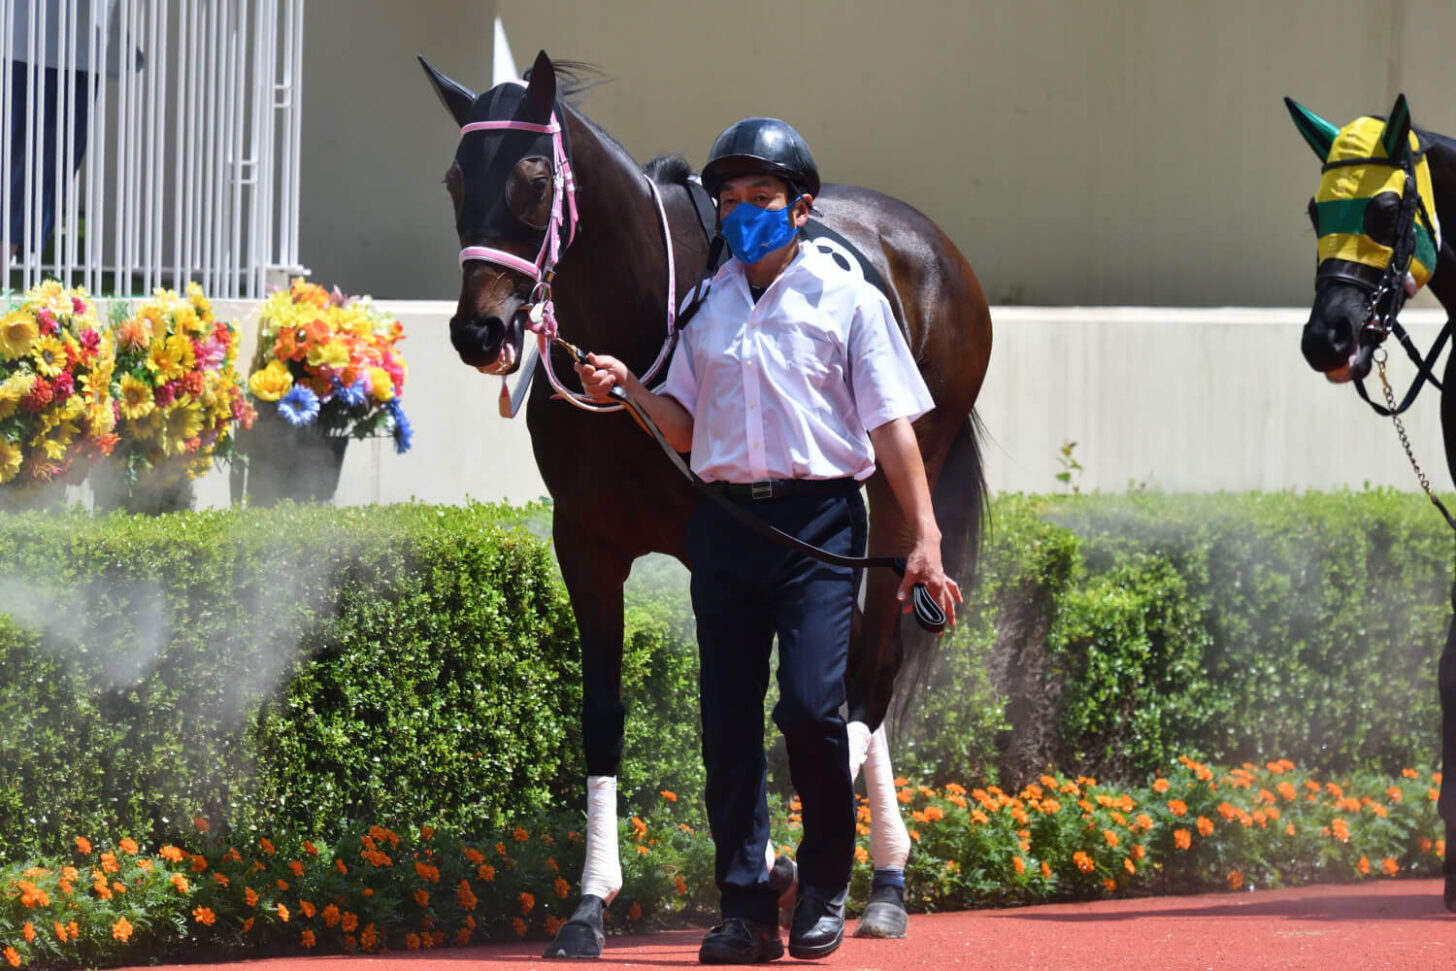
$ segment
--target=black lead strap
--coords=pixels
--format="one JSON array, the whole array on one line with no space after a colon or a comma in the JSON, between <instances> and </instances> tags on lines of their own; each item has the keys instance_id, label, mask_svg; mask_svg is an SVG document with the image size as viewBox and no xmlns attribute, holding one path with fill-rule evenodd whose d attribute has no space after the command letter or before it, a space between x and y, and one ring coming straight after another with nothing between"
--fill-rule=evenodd
<instances>
[{"instance_id":1,"label":"black lead strap","mask_svg":"<svg viewBox=\"0 0 1456 971\"><path fill-rule=\"evenodd\" d=\"M613 386L608 394L631 411L656 441L673 464L702 494L717 504L739 522L756 533L808 557L830 565L853 568L887 567L903 578L906 568L906 558L900 556L876 555L861 557L848 557L818 548L778 529L716 491L690 468L667 440L655 422L618 386ZM943 610L930 594L924 583L916 583L912 590L911 601L916 620L923 629L932 634L941 634L948 622ZM581 363L587 363L585 352L558 337L554 340Z\"/></svg>"}]
</instances>

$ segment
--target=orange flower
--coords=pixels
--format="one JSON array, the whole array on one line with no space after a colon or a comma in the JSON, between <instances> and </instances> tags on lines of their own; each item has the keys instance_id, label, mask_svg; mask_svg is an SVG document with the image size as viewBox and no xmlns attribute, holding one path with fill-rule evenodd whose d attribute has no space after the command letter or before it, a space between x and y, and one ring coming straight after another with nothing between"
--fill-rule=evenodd
<instances>
[{"instance_id":1,"label":"orange flower","mask_svg":"<svg viewBox=\"0 0 1456 971\"><path fill-rule=\"evenodd\" d=\"M1187 810L1186 803L1179 799L1175 799L1168 802L1168 808L1173 815L1181 817L1186 814Z\"/></svg>"},{"instance_id":2,"label":"orange flower","mask_svg":"<svg viewBox=\"0 0 1456 971\"><path fill-rule=\"evenodd\" d=\"M1109 829L1103 829L1103 835L1104 839L1110 847L1115 848L1118 846L1119 838L1116 833Z\"/></svg>"},{"instance_id":3,"label":"orange flower","mask_svg":"<svg viewBox=\"0 0 1456 971\"><path fill-rule=\"evenodd\" d=\"M429 893L423 889L417 889L414 893L413 898L417 904L422 908L427 907L429 903Z\"/></svg>"},{"instance_id":4,"label":"orange flower","mask_svg":"<svg viewBox=\"0 0 1456 971\"><path fill-rule=\"evenodd\" d=\"M495 872L494 868L488 864L481 864L477 870L477 877L486 882L492 882L494 878Z\"/></svg>"},{"instance_id":5,"label":"orange flower","mask_svg":"<svg viewBox=\"0 0 1456 971\"><path fill-rule=\"evenodd\" d=\"M1397 861L1387 856L1382 862L1382 868L1386 875L1393 877L1397 875L1399 868Z\"/></svg>"},{"instance_id":6,"label":"orange flower","mask_svg":"<svg viewBox=\"0 0 1456 971\"><path fill-rule=\"evenodd\" d=\"M648 855L650 851L647 846L641 845L640 844L635 847L637 852L641 855Z\"/></svg>"},{"instance_id":7,"label":"orange flower","mask_svg":"<svg viewBox=\"0 0 1456 971\"><path fill-rule=\"evenodd\" d=\"M1412 768L1402 768L1402 777L1409 779L1414 779L1418 778L1418 773Z\"/></svg>"},{"instance_id":8,"label":"orange flower","mask_svg":"<svg viewBox=\"0 0 1456 971\"><path fill-rule=\"evenodd\" d=\"M28 921L23 925L23 937L27 943L33 943L36 935L34 925Z\"/></svg>"},{"instance_id":9,"label":"orange flower","mask_svg":"<svg viewBox=\"0 0 1456 971\"><path fill-rule=\"evenodd\" d=\"M316 908L310 901L300 901L300 909L307 918L313 918L316 913Z\"/></svg>"},{"instance_id":10,"label":"orange flower","mask_svg":"<svg viewBox=\"0 0 1456 971\"><path fill-rule=\"evenodd\" d=\"M123 853L129 855L135 855L138 851L138 847L134 840L130 838L123 838L118 845L118 849Z\"/></svg>"},{"instance_id":11,"label":"orange flower","mask_svg":"<svg viewBox=\"0 0 1456 971\"><path fill-rule=\"evenodd\" d=\"M358 927L358 920L357 915L352 912L345 912L342 917L340 926L343 933L351 933Z\"/></svg>"},{"instance_id":12,"label":"orange flower","mask_svg":"<svg viewBox=\"0 0 1456 971\"><path fill-rule=\"evenodd\" d=\"M250 932L255 922L255 917L249 917L244 922L241 929L244 934Z\"/></svg>"},{"instance_id":13,"label":"orange flower","mask_svg":"<svg viewBox=\"0 0 1456 971\"><path fill-rule=\"evenodd\" d=\"M1085 851L1076 851L1073 855L1073 862L1082 873L1091 873L1095 866L1090 856Z\"/></svg>"},{"instance_id":14,"label":"orange flower","mask_svg":"<svg viewBox=\"0 0 1456 971\"><path fill-rule=\"evenodd\" d=\"M273 855L276 851L273 844L266 838L260 838L259 843L262 850L269 855Z\"/></svg>"},{"instance_id":15,"label":"orange flower","mask_svg":"<svg viewBox=\"0 0 1456 971\"><path fill-rule=\"evenodd\" d=\"M257 894L249 887L244 886L244 898L246 906L251 907L255 906L259 899Z\"/></svg>"},{"instance_id":16,"label":"orange flower","mask_svg":"<svg viewBox=\"0 0 1456 971\"><path fill-rule=\"evenodd\" d=\"M868 853L863 846L857 845L855 849L855 858L857 862L863 864L868 862L870 858Z\"/></svg>"},{"instance_id":17,"label":"orange flower","mask_svg":"<svg viewBox=\"0 0 1456 971\"><path fill-rule=\"evenodd\" d=\"M529 914L533 908L535 903L534 897L528 892L523 891L517 896L520 903L520 912L523 917Z\"/></svg>"},{"instance_id":18,"label":"orange flower","mask_svg":"<svg viewBox=\"0 0 1456 971\"><path fill-rule=\"evenodd\" d=\"M565 922L563 919L553 916L549 916L544 919L543 928L547 935L554 937ZM470 928L465 928L467 934Z\"/></svg>"},{"instance_id":19,"label":"orange flower","mask_svg":"<svg viewBox=\"0 0 1456 971\"><path fill-rule=\"evenodd\" d=\"M193 917L197 922L206 926L213 926L216 919L215 913L211 909L201 906L197 906L192 912Z\"/></svg>"},{"instance_id":20,"label":"orange flower","mask_svg":"<svg viewBox=\"0 0 1456 971\"><path fill-rule=\"evenodd\" d=\"M1012 860L1014 872L1019 876L1025 872L1025 863L1020 856L1014 856Z\"/></svg>"},{"instance_id":21,"label":"orange flower","mask_svg":"<svg viewBox=\"0 0 1456 971\"><path fill-rule=\"evenodd\" d=\"M570 885L566 880L559 876L556 877L553 885L556 893L561 899L566 899L570 891Z\"/></svg>"},{"instance_id":22,"label":"orange flower","mask_svg":"<svg viewBox=\"0 0 1456 971\"><path fill-rule=\"evenodd\" d=\"M193 823L196 829L201 833L206 833L210 831L210 823L206 818L199 816L194 818Z\"/></svg>"},{"instance_id":23,"label":"orange flower","mask_svg":"<svg viewBox=\"0 0 1456 971\"><path fill-rule=\"evenodd\" d=\"M313 931L306 929L302 931L300 938L300 944L305 948L313 948L317 942Z\"/></svg>"},{"instance_id":24,"label":"orange flower","mask_svg":"<svg viewBox=\"0 0 1456 971\"><path fill-rule=\"evenodd\" d=\"M289 919L289 912L285 905L280 902L277 906L277 913L280 920L286 923Z\"/></svg>"},{"instance_id":25,"label":"orange flower","mask_svg":"<svg viewBox=\"0 0 1456 971\"><path fill-rule=\"evenodd\" d=\"M1139 845L1132 846L1131 853L1133 859L1141 861L1145 854L1145 850L1143 846Z\"/></svg>"},{"instance_id":26,"label":"orange flower","mask_svg":"<svg viewBox=\"0 0 1456 971\"><path fill-rule=\"evenodd\" d=\"M1392 803L1397 803L1401 802L1403 798L1403 794L1402 790L1395 786L1391 786L1385 792Z\"/></svg>"},{"instance_id":27,"label":"orange flower","mask_svg":"<svg viewBox=\"0 0 1456 971\"><path fill-rule=\"evenodd\" d=\"M169 845L165 845L158 851L158 855L170 862L176 863L181 861L185 855L183 851L174 846Z\"/></svg>"},{"instance_id":28,"label":"orange flower","mask_svg":"<svg viewBox=\"0 0 1456 971\"><path fill-rule=\"evenodd\" d=\"M1050 866L1048 862L1042 861L1040 868L1044 879L1049 879L1052 874Z\"/></svg>"},{"instance_id":29,"label":"orange flower","mask_svg":"<svg viewBox=\"0 0 1456 971\"><path fill-rule=\"evenodd\" d=\"M676 891L680 895L686 895L687 891L687 886L683 877L680 875L676 877L675 884Z\"/></svg>"},{"instance_id":30,"label":"orange flower","mask_svg":"<svg viewBox=\"0 0 1456 971\"><path fill-rule=\"evenodd\" d=\"M1128 858L1124 858L1123 863L1124 869L1130 874L1136 874L1136 867L1132 858Z\"/></svg>"},{"instance_id":31,"label":"orange flower","mask_svg":"<svg viewBox=\"0 0 1456 971\"><path fill-rule=\"evenodd\" d=\"M676 794L668 790L664 789L659 793L663 798L670 802L677 802L678 798Z\"/></svg>"},{"instance_id":32,"label":"orange flower","mask_svg":"<svg viewBox=\"0 0 1456 971\"><path fill-rule=\"evenodd\" d=\"M512 918L512 926L514 931L518 937L524 937L528 930L526 922L519 917Z\"/></svg>"},{"instance_id":33,"label":"orange flower","mask_svg":"<svg viewBox=\"0 0 1456 971\"><path fill-rule=\"evenodd\" d=\"M112 926L112 937L116 940L123 943L127 942L133 931L131 923L123 916Z\"/></svg>"},{"instance_id":34,"label":"orange flower","mask_svg":"<svg viewBox=\"0 0 1456 971\"><path fill-rule=\"evenodd\" d=\"M334 903L330 903L325 907L321 913L322 919L327 927L332 928L339 924L341 917L339 909Z\"/></svg>"},{"instance_id":35,"label":"orange flower","mask_svg":"<svg viewBox=\"0 0 1456 971\"><path fill-rule=\"evenodd\" d=\"M304 866L301 861L294 860L289 862L288 866L295 877L302 877L304 874Z\"/></svg>"},{"instance_id":36,"label":"orange flower","mask_svg":"<svg viewBox=\"0 0 1456 971\"><path fill-rule=\"evenodd\" d=\"M1200 835L1206 837L1212 833L1214 828L1212 821L1200 815L1197 819L1197 828Z\"/></svg>"},{"instance_id":37,"label":"orange flower","mask_svg":"<svg viewBox=\"0 0 1456 971\"><path fill-rule=\"evenodd\" d=\"M3 953L8 963L13 967L17 968L21 966L21 958L19 954L13 946L9 946L4 949Z\"/></svg>"},{"instance_id":38,"label":"orange flower","mask_svg":"<svg viewBox=\"0 0 1456 971\"><path fill-rule=\"evenodd\" d=\"M1103 879L1103 888L1108 893L1113 893L1116 889L1116 882L1111 877Z\"/></svg>"},{"instance_id":39,"label":"orange flower","mask_svg":"<svg viewBox=\"0 0 1456 971\"><path fill-rule=\"evenodd\" d=\"M423 840L428 840L432 839L435 832L433 827L426 825L422 825L420 828L420 838Z\"/></svg>"},{"instance_id":40,"label":"orange flower","mask_svg":"<svg viewBox=\"0 0 1456 971\"><path fill-rule=\"evenodd\" d=\"M517 827L513 832L513 839L517 842L525 842L529 840L529 832L523 828ZM501 849L501 851L503 855L505 850Z\"/></svg>"},{"instance_id":41,"label":"orange flower","mask_svg":"<svg viewBox=\"0 0 1456 971\"><path fill-rule=\"evenodd\" d=\"M317 857L319 854L317 847L310 841L303 841L303 848L307 854L313 857Z\"/></svg>"},{"instance_id":42,"label":"orange flower","mask_svg":"<svg viewBox=\"0 0 1456 971\"><path fill-rule=\"evenodd\" d=\"M1237 870L1232 870L1227 876L1227 884L1231 890L1236 890L1241 887L1243 880L1241 873Z\"/></svg>"},{"instance_id":43,"label":"orange flower","mask_svg":"<svg viewBox=\"0 0 1456 971\"><path fill-rule=\"evenodd\" d=\"M639 902L634 901L628 911L628 919L635 922L640 920L642 916L642 909Z\"/></svg>"},{"instance_id":44,"label":"orange flower","mask_svg":"<svg viewBox=\"0 0 1456 971\"><path fill-rule=\"evenodd\" d=\"M92 846L89 840L82 836L75 837L75 843L78 850L82 855L90 855L92 852Z\"/></svg>"},{"instance_id":45,"label":"orange flower","mask_svg":"<svg viewBox=\"0 0 1456 971\"><path fill-rule=\"evenodd\" d=\"M1159 794L1166 793L1170 787L1170 784L1166 778L1161 778L1156 779L1152 787L1155 792Z\"/></svg>"},{"instance_id":46,"label":"orange flower","mask_svg":"<svg viewBox=\"0 0 1456 971\"><path fill-rule=\"evenodd\" d=\"M1422 853L1430 852L1433 846L1432 840L1427 837L1422 837L1419 842L1419 848Z\"/></svg>"},{"instance_id":47,"label":"orange flower","mask_svg":"<svg viewBox=\"0 0 1456 971\"><path fill-rule=\"evenodd\" d=\"M1342 842L1348 841L1350 837L1350 831L1347 823L1343 819L1336 817L1331 824L1331 830L1334 837Z\"/></svg>"},{"instance_id":48,"label":"orange flower","mask_svg":"<svg viewBox=\"0 0 1456 971\"><path fill-rule=\"evenodd\" d=\"M1367 857L1365 855L1361 855L1356 865L1357 871L1363 875L1368 875L1370 871L1370 864Z\"/></svg>"},{"instance_id":49,"label":"orange flower","mask_svg":"<svg viewBox=\"0 0 1456 971\"><path fill-rule=\"evenodd\" d=\"M169 880L179 893L186 894L190 891L190 886L186 878L181 873L173 873Z\"/></svg>"},{"instance_id":50,"label":"orange flower","mask_svg":"<svg viewBox=\"0 0 1456 971\"><path fill-rule=\"evenodd\" d=\"M336 857L335 864L336 868L341 875L347 875L348 869L346 865L342 859Z\"/></svg>"}]
</instances>

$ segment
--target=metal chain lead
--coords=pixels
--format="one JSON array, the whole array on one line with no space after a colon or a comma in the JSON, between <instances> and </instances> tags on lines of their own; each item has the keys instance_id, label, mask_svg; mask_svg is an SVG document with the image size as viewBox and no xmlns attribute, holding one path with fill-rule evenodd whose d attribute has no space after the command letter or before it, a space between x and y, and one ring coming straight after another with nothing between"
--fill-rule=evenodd
<instances>
[{"instance_id":1,"label":"metal chain lead","mask_svg":"<svg viewBox=\"0 0 1456 971\"><path fill-rule=\"evenodd\" d=\"M1439 507L1441 505L1434 494L1427 478L1414 455L1408 436L1400 416L1396 413L1396 404L1393 391L1387 377L1385 365L1387 354L1382 346L1376 349L1372 356L1377 366L1383 394L1403 448L1423 490L1431 501Z\"/></svg>"}]
</instances>

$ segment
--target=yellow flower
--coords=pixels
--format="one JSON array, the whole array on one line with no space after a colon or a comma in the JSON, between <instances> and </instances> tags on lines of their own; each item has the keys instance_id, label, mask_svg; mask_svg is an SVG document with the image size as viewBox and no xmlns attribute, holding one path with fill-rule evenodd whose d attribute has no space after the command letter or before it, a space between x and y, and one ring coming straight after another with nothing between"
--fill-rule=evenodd
<instances>
[{"instance_id":1,"label":"yellow flower","mask_svg":"<svg viewBox=\"0 0 1456 971\"><path fill-rule=\"evenodd\" d=\"M17 310L6 315L0 322L0 355L7 359L14 360L24 356L30 352L33 343L39 335L38 326L27 311Z\"/></svg>"},{"instance_id":2,"label":"yellow flower","mask_svg":"<svg viewBox=\"0 0 1456 971\"><path fill-rule=\"evenodd\" d=\"M323 366L341 370L347 366L350 360L348 348L342 341L335 339L321 345L312 346L308 351L307 360L310 367L318 367Z\"/></svg>"},{"instance_id":3,"label":"yellow flower","mask_svg":"<svg viewBox=\"0 0 1456 971\"><path fill-rule=\"evenodd\" d=\"M49 378L55 377L65 369L67 362L64 343L56 337L37 337L31 347L31 355L37 371Z\"/></svg>"},{"instance_id":4,"label":"yellow flower","mask_svg":"<svg viewBox=\"0 0 1456 971\"><path fill-rule=\"evenodd\" d=\"M4 437L0 435L0 483L8 482L15 478L21 467L23 456L21 449Z\"/></svg>"},{"instance_id":5,"label":"yellow flower","mask_svg":"<svg viewBox=\"0 0 1456 971\"><path fill-rule=\"evenodd\" d=\"M147 368L154 373L163 381L176 380L194 368L195 360L191 341L181 334L175 334L164 341L160 340L153 343L146 364Z\"/></svg>"},{"instance_id":6,"label":"yellow flower","mask_svg":"<svg viewBox=\"0 0 1456 971\"><path fill-rule=\"evenodd\" d=\"M134 421L145 417L154 411L155 403L151 387L145 382L125 373L120 380L120 412L124 418Z\"/></svg>"},{"instance_id":7,"label":"yellow flower","mask_svg":"<svg viewBox=\"0 0 1456 971\"><path fill-rule=\"evenodd\" d=\"M203 427L203 420L201 405L194 400L175 405L166 411L161 442L163 450L167 455L176 455L185 452L187 441L200 435Z\"/></svg>"},{"instance_id":8,"label":"yellow flower","mask_svg":"<svg viewBox=\"0 0 1456 971\"><path fill-rule=\"evenodd\" d=\"M383 368L374 367L369 369L373 398L382 403L387 402L394 397L394 389L392 381L388 374Z\"/></svg>"},{"instance_id":9,"label":"yellow flower","mask_svg":"<svg viewBox=\"0 0 1456 971\"><path fill-rule=\"evenodd\" d=\"M293 377L281 361L275 359L260 371L255 371L249 379L249 388L254 396L264 401L275 402L281 399L293 386Z\"/></svg>"}]
</instances>

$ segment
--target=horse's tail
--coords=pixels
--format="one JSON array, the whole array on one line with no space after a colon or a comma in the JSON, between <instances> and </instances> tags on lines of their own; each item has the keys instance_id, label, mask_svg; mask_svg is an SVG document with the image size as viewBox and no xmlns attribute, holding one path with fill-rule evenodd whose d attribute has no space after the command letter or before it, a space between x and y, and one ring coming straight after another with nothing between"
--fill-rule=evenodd
<instances>
[{"instance_id":1,"label":"horse's tail","mask_svg":"<svg viewBox=\"0 0 1456 971\"><path fill-rule=\"evenodd\" d=\"M978 415L973 410L953 439L932 494L933 507L942 535L942 559L945 572L967 593L975 581L986 526L989 521L989 500L981 449L983 427ZM898 735L906 714L916 708L916 697L932 676L937 638L928 634L912 623L896 624L894 637L902 643L892 648L901 654L902 662L896 681L890 714L891 725Z\"/></svg>"}]
</instances>

